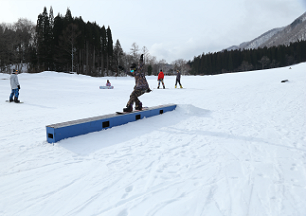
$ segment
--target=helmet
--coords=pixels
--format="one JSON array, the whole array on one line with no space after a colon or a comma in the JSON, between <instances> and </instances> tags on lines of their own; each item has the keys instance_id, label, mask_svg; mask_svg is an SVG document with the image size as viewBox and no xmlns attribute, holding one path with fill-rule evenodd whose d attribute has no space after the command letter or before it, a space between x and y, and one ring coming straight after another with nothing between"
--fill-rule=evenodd
<instances>
[{"instance_id":1,"label":"helmet","mask_svg":"<svg viewBox=\"0 0 306 216\"><path fill-rule=\"evenodd\" d=\"M137 67L136 63L132 63L132 65L130 67L131 70L136 70L137 68Z\"/></svg>"}]
</instances>

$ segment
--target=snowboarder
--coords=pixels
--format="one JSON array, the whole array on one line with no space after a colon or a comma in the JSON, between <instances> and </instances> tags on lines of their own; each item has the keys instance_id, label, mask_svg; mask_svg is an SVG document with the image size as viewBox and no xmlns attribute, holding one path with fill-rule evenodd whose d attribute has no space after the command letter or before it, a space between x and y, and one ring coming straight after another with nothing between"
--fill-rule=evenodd
<instances>
[{"instance_id":1,"label":"snowboarder","mask_svg":"<svg viewBox=\"0 0 306 216\"><path fill-rule=\"evenodd\" d=\"M109 86L110 88L111 84L109 80L108 79L106 85L107 86Z\"/></svg>"},{"instance_id":2,"label":"snowboarder","mask_svg":"<svg viewBox=\"0 0 306 216\"><path fill-rule=\"evenodd\" d=\"M142 104L140 100L137 98L139 97L145 93L149 93L151 90L145 77L145 75L143 71L143 65L144 67L143 60L143 54L142 54L139 61L139 65L137 67L136 63L133 63L130 68L130 72L124 71L127 75L132 76L135 78L135 84L134 91L131 93L129 101L127 103L126 108L123 108L123 112L132 112L133 110L133 105L135 102L135 109L138 110L142 110ZM124 68L120 66L118 67L122 70L124 70Z\"/></svg>"},{"instance_id":3,"label":"snowboarder","mask_svg":"<svg viewBox=\"0 0 306 216\"><path fill-rule=\"evenodd\" d=\"M177 83L179 83L181 89L182 88L183 88L180 81L181 75L180 71L178 70L177 69L177 74L176 79L175 88L177 88Z\"/></svg>"},{"instance_id":4,"label":"snowboarder","mask_svg":"<svg viewBox=\"0 0 306 216\"><path fill-rule=\"evenodd\" d=\"M19 99L18 101L20 86L17 75L18 75L18 70L15 70L14 68L12 75L11 73L10 79L11 91L12 89L11 93L9 97L9 102L13 102L14 101L16 103L20 103ZM14 100L13 98L14 95Z\"/></svg>"},{"instance_id":5,"label":"snowboarder","mask_svg":"<svg viewBox=\"0 0 306 216\"><path fill-rule=\"evenodd\" d=\"M160 84L161 82L163 86L163 89L165 89L165 86L163 81L164 77L164 74L162 70L161 69L158 75L158 87L157 87L159 90Z\"/></svg>"}]
</instances>

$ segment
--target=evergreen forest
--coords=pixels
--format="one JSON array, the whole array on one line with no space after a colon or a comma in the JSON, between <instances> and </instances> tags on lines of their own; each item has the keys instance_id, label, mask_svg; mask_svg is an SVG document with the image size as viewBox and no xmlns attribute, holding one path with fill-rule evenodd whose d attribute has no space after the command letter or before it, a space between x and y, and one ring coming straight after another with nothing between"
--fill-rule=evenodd
<instances>
[{"instance_id":1,"label":"evergreen forest","mask_svg":"<svg viewBox=\"0 0 306 216\"><path fill-rule=\"evenodd\" d=\"M82 74L93 76L98 76L111 75L110 72L117 71L118 63L118 55L124 54L118 39L113 47L112 33L110 27L100 26L95 23L87 22L86 24L81 17L77 18L72 17L69 7L64 17L59 14L54 18L52 7L50 7L49 14L45 6L42 13L38 15L37 24L32 23L26 19L19 19L17 23L12 26L0 25L0 72L5 72L10 71L9 67L12 65L22 72L26 64L28 72L56 71L67 72L73 71Z\"/></svg>"},{"instance_id":2,"label":"evergreen forest","mask_svg":"<svg viewBox=\"0 0 306 216\"><path fill-rule=\"evenodd\" d=\"M253 49L237 50L233 50L229 51L225 50L221 52L203 54L194 58L193 61L189 61L188 64L191 69L190 73L194 75L212 75L226 73L239 72L257 70L273 68L287 66L295 64L306 61L306 41L300 41L292 43L288 46L282 45L281 46L266 48L268 47Z\"/></svg>"}]
</instances>

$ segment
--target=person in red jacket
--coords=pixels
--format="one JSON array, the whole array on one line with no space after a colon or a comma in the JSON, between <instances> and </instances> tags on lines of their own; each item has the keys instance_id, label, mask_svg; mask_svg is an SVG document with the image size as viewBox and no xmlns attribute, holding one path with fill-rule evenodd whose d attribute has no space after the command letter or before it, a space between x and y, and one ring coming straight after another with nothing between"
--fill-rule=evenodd
<instances>
[{"instance_id":1,"label":"person in red jacket","mask_svg":"<svg viewBox=\"0 0 306 216\"><path fill-rule=\"evenodd\" d=\"M163 81L164 77L164 74L162 70L161 69L158 75L158 79L157 77L158 81L158 88L157 86L158 90L160 86L160 83L162 83L164 90L165 88L165 86Z\"/></svg>"}]
</instances>

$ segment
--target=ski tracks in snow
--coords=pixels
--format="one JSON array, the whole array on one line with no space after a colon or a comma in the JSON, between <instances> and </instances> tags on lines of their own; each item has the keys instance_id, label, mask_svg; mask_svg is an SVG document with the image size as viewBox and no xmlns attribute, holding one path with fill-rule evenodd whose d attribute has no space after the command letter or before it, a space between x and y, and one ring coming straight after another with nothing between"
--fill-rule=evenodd
<instances>
[{"instance_id":1,"label":"ski tracks in snow","mask_svg":"<svg viewBox=\"0 0 306 216\"><path fill-rule=\"evenodd\" d=\"M244 110L243 106L236 106L236 115L223 116L216 112L212 113L192 106L180 105L177 112L167 114L172 120L174 115L181 115L181 120L165 127L159 127L159 117L146 120L150 128L145 130L146 134L140 136L130 137L128 141L116 142L116 148L109 148L97 149L88 156L79 156L81 160L96 160L108 169L104 175L91 174L95 187L88 185L88 190L95 188L94 196L88 196L88 199L82 198L79 206L67 215L83 214L85 212L96 212L92 215L116 215L120 216L135 215L155 216L162 215L205 215L213 212L217 215L264 215L288 213L285 209L293 209L288 200L292 199L301 203L291 190L296 190L303 186L299 184L305 177L305 173L297 174L302 165L299 157L295 163L283 158L284 151L290 151L298 156L300 151L282 141L286 138L280 138L280 143L272 143L277 138L264 135L264 130L271 135L277 136L283 132L278 130L279 123L272 119L248 118L240 118L237 112ZM237 124L245 124L245 130L240 132ZM105 208L102 203L96 211L97 202L106 203ZM104 188L99 188L99 182L103 182ZM135 122L129 127L138 127ZM283 176L292 176L285 180ZM168 120L165 114L164 120ZM287 156L291 158L295 156Z\"/></svg>"},{"instance_id":2,"label":"ski tracks in snow","mask_svg":"<svg viewBox=\"0 0 306 216\"><path fill-rule=\"evenodd\" d=\"M0 203L0 215L40 215L42 211L49 215L136 216L192 215L239 216L304 215L306 211L305 204L306 155L305 118L304 81L291 82L284 84L273 82L275 75L269 84L261 75L259 80L233 79L228 83L229 76L251 77L252 73L207 77L184 77L184 82L204 91L183 90L173 95L174 90L153 92L158 96L152 103L168 102L170 97L174 102L182 102L176 110L153 118L148 118L107 130L63 140L53 145L45 143L45 125L54 121L62 121L75 117L85 107L77 101L63 100L60 106L56 105L55 100L43 104L47 107L24 106L25 110L19 110L22 118L17 116L9 117L10 112L15 112L23 106L10 107L1 118L10 121L0 126L5 135L0 135L1 149L1 190ZM96 95L92 98L87 98L91 90L80 96L80 101L96 100ZM89 110L100 110L103 105L101 101L101 106L86 104ZM46 109L53 103L58 109ZM105 91L103 97L113 99ZM123 99L121 92L117 92L119 100ZM75 109L70 107L71 102L76 105ZM253 72L256 79L260 72ZM149 96L144 95L142 99L146 101ZM89 114L83 111L80 116ZM115 105L106 109L112 110ZM81 90L77 84L75 89ZM47 110L47 114L39 110ZM64 104L70 104L67 109ZM126 85L124 80L122 86Z\"/></svg>"}]
</instances>

